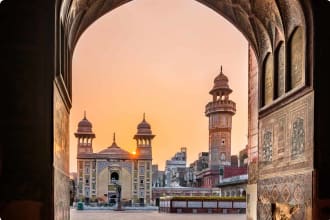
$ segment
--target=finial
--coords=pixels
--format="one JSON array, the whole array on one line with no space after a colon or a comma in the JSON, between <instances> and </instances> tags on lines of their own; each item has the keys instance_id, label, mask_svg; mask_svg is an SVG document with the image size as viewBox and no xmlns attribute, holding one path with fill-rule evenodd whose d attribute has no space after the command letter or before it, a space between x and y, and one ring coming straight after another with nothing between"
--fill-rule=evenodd
<instances>
[{"instance_id":1,"label":"finial","mask_svg":"<svg viewBox=\"0 0 330 220\"><path fill-rule=\"evenodd\" d=\"M84 119L86 119L86 109L84 112Z\"/></svg>"},{"instance_id":2,"label":"finial","mask_svg":"<svg viewBox=\"0 0 330 220\"><path fill-rule=\"evenodd\" d=\"M145 113L143 113L143 121L145 121Z\"/></svg>"},{"instance_id":3,"label":"finial","mask_svg":"<svg viewBox=\"0 0 330 220\"><path fill-rule=\"evenodd\" d=\"M222 70L222 66L221 64L220 74L223 74Z\"/></svg>"},{"instance_id":4,"label":"finial","mask_svg":"<svg viewBox=\"0 0 330 220\"><path fill-rule=\"evenodd\" d=\"M115 133L114 131L113 136L113 143L115 143L116 142Z\"/></svg>"}]
</instances>

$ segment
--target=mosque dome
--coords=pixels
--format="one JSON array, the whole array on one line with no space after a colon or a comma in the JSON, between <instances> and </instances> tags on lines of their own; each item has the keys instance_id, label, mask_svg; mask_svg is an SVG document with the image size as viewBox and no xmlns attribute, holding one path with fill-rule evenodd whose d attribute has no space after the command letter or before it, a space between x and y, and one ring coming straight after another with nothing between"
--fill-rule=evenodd
<instances>
[{"instance_id":1,"label":"mosque dome","mask_svg":"<svg viewBox=\"0 0 330 220\"><path fill-rule=\"evenodd\" d=\"M118 146L116 142L115 133L113 135L113 141L112 145L105 149L99 152L99 154L102 154L107 155L108 158L113 159L118 159L118 158L122 159L126 159L130 158L130 153L124 150Z\"/></svg>"},{"instance_id":2,"label":"mosque dome","mask_svg":"<svg viewBox=\"0 0 330 220\"><path fill-rule=\"evenodd\" d=\"M211 91L210 92L211 95L213 92L221 90L223 92L228 93L228 94L232 92L228 84L228 80L229 81L227 76L223 74L222 69L222 65L221 68L220 73L214 80L214 85Z\"/></svg>"},{"instance_id":3,"label":"mosque dome","mask_svg":"<svg viewBox=\"0 0 330 220\"><path fill-rule=\"evenodd\" d=\"M86 118L86 114L84 114L84 118L78 123L78 132L92 132L92 123Z\"/></svg>"},{"instance_id":4,"label":"mosque dome","mask_svg":"<svg viewBox=\"0 0 330 220\"><path fill-rule=\"evenodd\" d=\"M137 133L140 134L150 134L152 133L150 124L145 120L145 115L144 113L142 122L138 124L137 129Z\"/></svg>"}]
</instances>

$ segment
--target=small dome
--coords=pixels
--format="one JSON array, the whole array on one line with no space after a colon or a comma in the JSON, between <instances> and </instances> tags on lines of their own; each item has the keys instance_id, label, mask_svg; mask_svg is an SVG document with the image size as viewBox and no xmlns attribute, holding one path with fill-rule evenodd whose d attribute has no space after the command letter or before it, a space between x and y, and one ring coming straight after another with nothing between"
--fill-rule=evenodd
<instances>
[{"instance_id":1,"label":"small dome","mask_svg":"<svg viewBox=\"0 0 330 220\"><path fill-rule=\"evenodd\" d=\"M86 118L86 114L85 112L84 117L78 124L78 132L92 132L92 123Z\"/></svg>"},{"instance_id":2,"label":"small dome","mask_svg":"<svg viewBox=\"0 0 330 220\"><path fill-rule=\"evenodd\" d=\"M140 134L149 134L153 133L151 131L151 127L149 123L148 122L147 123L145 119L145 115L144 113L142 122L138 124L137 129L138 130L137 133Z\"/></svg>"},{"instance_id":3,"label":"small dome","mask_svg":"<svg viewBox=\"0 0 330 220\"><path fill-rule=\"evenodd\" d=\"M223 74L222 69L222 65L221 68L220 73L214 80L214 85L211 91L210 90L211 95L214 91L218 90L222 90L224 92L231 93L232 91L229 86L228 83L228 77Z\"/></svg>"},{"instance_id":4,"label":"small dome","mask_svg":"<svg viewBox=\"0 0 330 220\"><path fill-rule=\"evenodd\" d=\"M99 154L106 154L112 157L113 158L119 158L123 159L126 158L130 158L130 153L122 149L116 144L115 133L113 135L113 141L112 145L105 149L99 152Z\"/></svg>"}]
</instances>

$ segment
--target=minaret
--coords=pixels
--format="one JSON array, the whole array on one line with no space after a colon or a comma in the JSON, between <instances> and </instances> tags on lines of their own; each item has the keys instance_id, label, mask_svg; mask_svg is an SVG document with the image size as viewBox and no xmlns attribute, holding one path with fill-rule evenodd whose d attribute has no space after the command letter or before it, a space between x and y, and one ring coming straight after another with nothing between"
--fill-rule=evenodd
<instances>
[{"instance_id":1,"label":"minaret","mask_svg":"<svg viewBox=\"0 0 330 220\"><path fill-rule=\"evenodd\" d=\"M75 132L75 136L77 139L77 155L87 153L93 153L93 151L92 142L95 137L95 135L92 131L92 126L91 122L88 121L86 117L86 112L84 112L84 117L78 124L78 129L76 133Z\"/></svg>"},{"instance_id":2,"label":"minaret","mask_svg":"<svg viewBox=\"0 0 330 220\"><path fill-rule=\"evenodd\" d=\"M206 106L205 110L205 114L209 119L209 167L212 169L217 169L221 165L230 165L231 159L231 139L232 117L236 112L236 104L229 99L229 95L232 91L228 84L228 78L223 74L221 65L220 74L215 78L213 87L209 93L213 96L213 101L209 102Z\"/></svg>"},{"instance_id":3,"label":"minaret","mask_svg":"<svg viewBox=\"0 0 330 220\"><path fill-rule=\"evenodd\" d=\"M152 139L156 136L152 134L152 133L150 124L145 120L145 114L144 112L142 122L138 124L137 128L137 132L134 136L134 138L137 142L137 146L136 153L139 157L141 157L145 159L152 159L152 143L151 145Z\"/></svg>"}]
</instances>

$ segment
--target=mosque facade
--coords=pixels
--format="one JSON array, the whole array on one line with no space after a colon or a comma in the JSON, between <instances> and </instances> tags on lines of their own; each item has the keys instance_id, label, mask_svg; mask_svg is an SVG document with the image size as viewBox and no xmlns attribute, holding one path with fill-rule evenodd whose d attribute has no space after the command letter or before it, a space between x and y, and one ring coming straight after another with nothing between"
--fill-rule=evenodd
<instances>
[{"instance_id":1,"label":"mosque facade","mask_svg":"<svg viewBox=\"0 0 330 220\"><path fill-rule=\"evenodd\" d=\"M121 203L128 204L144 204L146 205L151 204L152 190L152 140L155 136L152 133L150 124L146 121L144 115L142 122L137 125L137 132L133 137L136 141L136 151L132 153L126 151L117 145L115 135L113 135L113 141L112 145L96 153L93 150L93 140L96 136L92 129L92 123L87 119L85 114L84 118L78 123L78 128L75 136L77 139L77 198L86 202L93 201L102 201L106 203L113 204L118 203L118 196L121 200Z\"/></svg>"}]
</instances>

